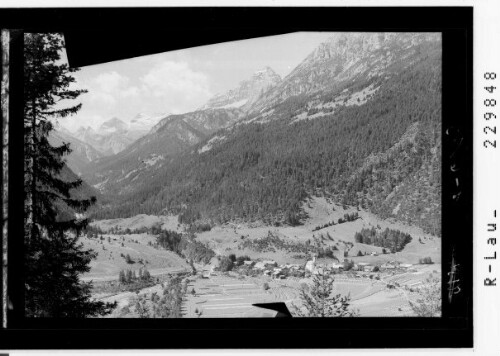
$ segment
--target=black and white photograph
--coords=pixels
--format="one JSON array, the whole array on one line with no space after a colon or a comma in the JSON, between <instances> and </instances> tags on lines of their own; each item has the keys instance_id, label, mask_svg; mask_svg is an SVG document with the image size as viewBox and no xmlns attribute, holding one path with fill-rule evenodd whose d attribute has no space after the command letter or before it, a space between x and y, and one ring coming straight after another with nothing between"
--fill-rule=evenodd
<instances>
[{"instance_id":1,"label":"black and white photograph","mask_svg":"<svg viewBox=\"0 0 500 356\"><path fill-rule=\"evenodd\" d=\"M64 55L64 38L57 34L25 33L25 75L26 181L27 277L26 314L37 317L188 318L274 317L279 311L267 308L266 303L283 303L293 317L441 316L441 33L414 33L302 32L192 48L69 70Z\"/></svg>"},{"instance_id":2,"label":"black and white photograph","mask_svg":"<svg viewBox=\"0 0 500 356\"><path fill-rule=\"evenodd\" d=\"M472 60L472 8L270 8L266 7L135 8L35 9L0 11L7 24L1 28L3 161L2 170L2 328L32 340L32 347L54 347L59 339L62 348L242 348L463 347L472 345ZM493 86L497 74L491 70L485 80ZM5 342L15 348L24 347L12 337ZM488 142L496 146L493 127Z\"/></svg>"}]
</instances>

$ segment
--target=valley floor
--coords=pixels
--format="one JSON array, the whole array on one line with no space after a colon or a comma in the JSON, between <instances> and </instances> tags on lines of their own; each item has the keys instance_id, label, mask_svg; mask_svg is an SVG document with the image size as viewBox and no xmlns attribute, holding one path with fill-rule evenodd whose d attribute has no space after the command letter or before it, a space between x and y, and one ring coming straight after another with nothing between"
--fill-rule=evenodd
<instances>
[{"instance_id":1,"label":"valley floor","mask_svg":"<svg viewBox=\"0 0 500 356\"><path fill-rule=\"evenodd\" d=\"M422 232L419 228L405 225L395 221L382 220L367 212L359 211L360 219L319 229L317 227L336 220L345 214L355 212L354 208L344 209L322 198L313 198L303 207L309 217L303 225L292 227L271 227L254 224L234 224L213 227L210 231L198 233L196 239L211 248L219 256L247 256L254 262L269 260L275 261L276 270L286 266L294 266L303 271L305 263L311 259L311 255L277 248L266 251L257 251L244 241L258 241L270 234L290 244L302 244L309 240L321 247L330 248L334 246L341 252L338 258L317 258L316 268L328 268L344 257L360 266L365 265L381 266L393 263L407 266L399 268L365 272L362 267L358 271L341 272L335 275L334 294L351 295L351 308L358 311L360 316L414 316L409 301L419 298L419 288L428 284L431 279L441 279L441 242L439 238ZM206 265L196 264L197 274L192 275L192 268L184 258L172 252L153 246L156 237L147 233L122 235L109 233L111 228L132 230L159 224L165 229L181 232L186 228L178 223L175 217L140 215L132 218L98 221L93 224L106 231L100 238L83 238L84 245L98 252L98 257L92 263L90 272L82 278L94 282L94 297L104 301L118 301L118 306L110 317L139 317L134 311L134 306L138 298L149 302L151 311L155 308L154 295L165 295L165 283L174 276L181 275L184 288L182 299L181 316L190 318L221 317L274 317L275 312L251 306L256 303L285 302L290 310L300 305L300 290L311 285L313 276L308 273L298 276L288 275L280 278L272 277L273 267L268 272L244 273L237 269L230 272L217 272L217 257ZM362 229L373 227L380 230L388 228L411 234L412 240L402 251L395 253L382 253L382 248L355 242L354 235ZM127 291L118 281L119 271L128 269L134 270L147 269L151 275L151 283L137 290ZM418 264L422 257L430 257L434 263L426 265ZM126 263L125 255L129 255L133 263ZM332 239L323 237L328 233Z\"/></svg>"}]
</instances>

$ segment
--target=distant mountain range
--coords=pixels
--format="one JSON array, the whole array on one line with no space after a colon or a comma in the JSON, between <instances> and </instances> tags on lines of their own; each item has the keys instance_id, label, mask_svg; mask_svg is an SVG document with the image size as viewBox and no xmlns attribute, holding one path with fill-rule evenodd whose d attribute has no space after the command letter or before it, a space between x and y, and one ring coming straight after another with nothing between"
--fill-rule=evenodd
<instances>
[{"instance_id":1,"label":"distant mountain range","mask_svg":"<svg viewBox=\"0 0 500 356\"><path fill-rule=\"evenodd\" d=\"M102 123L96 131L90 127L81 127L76 131L71 134L82 141L91 145L105 156L116 154L124 149L137 139L148 133L151 128L169 114L161 114L150 116L143 114L138 114L128 124L120 119L115 117Z\"/></svg>"},{"instance_id":2,"label":"distant mountain range","mask_svg":"<svg viewBox=\"0 0 500 356\"><path fill-rule=\"evenodd\" d=\"M103 191L115 191L118 195L128 190L132 191L136 183L148 177L154 172L170 162L174 157L188 148L201 142L219 130L231 126L241 117L241 110L234 108L227 109L208 109L180 115L170 115L154 126L148 134L133 143L116 155L100 158L87 167L85 177L88 182Z\"/></svg>"},{"instance_id":3,"label":"distant mountain range","mask_svg":"<svg viewBox=\"0 0 500 356\"><path fill-rule=\"evenodd\" d=\"M183 222L206 220L222 223L233 220L260 221L270 224L298 224L304 216L302 204L308 196L328 196L340 203L357 206L380 215L420 226L429 232L440 235L440 213L441 38L439 34L391 33L338 33L315 49L283 80L268 66L226 93L215 96L197 111L178 115L166 115L146 134L132 143L120 142L117 137L127 137L122 123L115 119L102 129L110 140L99 151L123 145L115 155L93 159L82 174L84 179L114 201L94 211L94 216L100 218L125 217L140 213L159 214L167 211L179 213ZM90 137L81 140L93 145Z\"/></svg>"},{"instance_id":4,"label":"distant mountain range","mask_svg":"<svg viewBox=\"0 0 500 356\"><path fill-rule=\"evenodd\" d=\"M116 117L102 123L97 130L89 126L85 127L80 127L75 131L70 131L60 125L52 132L51 136L52 144L60 145L64 142L70 142L72 151L71 154L66 157L68 165L75 173L80 174L87 169L89 163L99 158L107 156L112 156L120 152L141 137L145 135L162 119L169 114L158 114L150 116L142 113L140 113L127 123Z\"/></svg>"},{"instance_id":5,"label":"distant mountain range","mask_svg":"<svg viewBox=\"0 0 500 356\"><path fill-rule=\"evenodd\" d=\"M65 157L68 166L75 174L81 175L87 167L89 163L103 156L103 154L92 146L74 137L69 131L61 128L50 133L49 140L52 146L59 146L65 143L70 143L70 147L72 151L69 155Z\"/></svg>"}]
</instances>

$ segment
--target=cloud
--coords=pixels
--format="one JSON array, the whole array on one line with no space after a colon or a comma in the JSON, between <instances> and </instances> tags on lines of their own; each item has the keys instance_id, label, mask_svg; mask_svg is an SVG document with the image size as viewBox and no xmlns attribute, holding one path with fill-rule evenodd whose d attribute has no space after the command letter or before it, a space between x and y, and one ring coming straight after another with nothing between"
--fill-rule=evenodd
<instances>
[{"instance_id":1,"label":"cloud","mask_svg":"<svg viewBox=\"0 0 500 356\"><path fill-rule=\"evenodd\" d=\"M83 113L76 116L66 117L68 118L59 119L58 122L61 126L71 131L76 131L79 127L83 126L85 127L90 126L96 129L106 120L103 116L94 114L87 114Z\"/></svg>"},{"instance_id":2,"label":"cloud","mask_svg":"<svg viewBox=\"0 0 500 356\"><path fill-rule=\"evenodd\" d=\"M140 112L158 112L181 113L192 111L200 107L210 99L211 95L208 76L190 67L186 61L182 60L156 60L151 63L143 63L139 66L135 64L126 68L116 69L115 68L90 75L79 75L78 81L79 87L87 89L88 93L81 96L83 106L81 111L62 125L73 131L80 126L91 126L96 128L104 121L115 116L127 122L131 118Z\"/></svg>"},{"instance_id":3,"label":"cloud","mask_svg":"<svg viewBox=\"0 0 500 356\"><path fill-rule=\"evenodd\" d=\"M157 98L161 98L167 105L170 112L180 112L188 110L192 110L196 107L201 105L211 97L211 93L209 87L209 79L205 74L192 70L187 63L183 62L169 61L164 61L157 64L145 75L140 80L142 84L141 88L144 94Z\"/></svg>"},{"instance_id":4,"label":"cloud","mask_svg":"<svg viewBox=\"0 0 500 356\"><path fill-rule=\"evenodd\" d=\"M101 73L90 81L87 86L89 91L88 98L89 101L95 104L101 104L109 106L114 106L123 98L129 98L138 97L140 94L140 90L135 86L131 86L129 78L120 74L115 71L110 71L112 72Z\"/></svg>"},{"instance_id":5,"label":"cloud","mask_svg":"<svg viewBox=\"0 0 500 356\"><path fill-rule=\"evenodd\" d=\"M104 73L99 74L96 78L94 78L93 82L99 90L107 93L111 93L115 92L120 89L127 86L129 79L126 77L119 74L115 71Z\"/></svg>"},{"instance_id":6,"label":"cloud","mask_svg":"<svg viewBox=\"0 0 500 356\"><path fill-rule=\"evenodd\" d=\"M138 88L134 86L132 87L130 87L120 92L120 95L125 98L134 97L135 97L139 96L140 92L139 88Z\"/></svg>"},{"instance_id":7,"label":"cloud","mask_svg":"<svg viewBox=\"0 0 500 356\"><path fill-rule=\"evenodd\" d=\"M106 105L110 105L112 106L116 104L116 100L113 95L108 93L95 91L89 91L89 94L88 99L91 103L96 104L100 103Z\"/></svg>"}]
</instances>

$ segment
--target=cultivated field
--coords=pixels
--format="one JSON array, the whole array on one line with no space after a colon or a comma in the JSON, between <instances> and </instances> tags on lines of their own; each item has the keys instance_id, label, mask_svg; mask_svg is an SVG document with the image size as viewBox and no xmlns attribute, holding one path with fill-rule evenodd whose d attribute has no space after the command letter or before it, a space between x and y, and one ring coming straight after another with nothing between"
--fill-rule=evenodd
<instances>
[{"instance_id":1,"label":"cultivated field","mask_svg":"<svg viewBox=\"0 0 500 356\"><path fill-rule=\"evenodd\" d=\"M103 240L92 238L82 237L82 241L85 247L92 249L97 253L97 258L90 263L91 269L89 273L85 274L82 278L84 280L104 281L117 280L120 270L128 269L133 271L137 271L142 268L146 268L153 276L163 274L189 270L190 268L188 264L184 259L173 252L162 249L157 249L147 244L156 240L152 235L145 234L117 235L103 234ZM123 256L129 255L134 263L127 263Z\"/></svg>"},{"instance_id":2,"label":"cultivated field","mask_svg":"<svg viewBox=\"0 0 500 356\"><path fill-rule=\"evenodd\" d=\"M329 202L324 198L313 198L302 207L309 216L303 225L292 227L288 226L278 227L260 226L256 224L234 224L214 227L211 231L203 232L198 234L198 240L207 244L220 255L227 255L233 253L237 255L247 255L253 259L272 259L280 263L294 263L305 262L309 256L297 258L295 254L284 251L270 252L257 252L250 249L241 248L242 241L249 239L258 239L266 236L269 232L287 241L303 243L308 240L312 240L328 233L335 241L325 239L321 241L322 247L331 247L335 246L340 250L346 250L346 243L352 243L353 247L348 249L348 258L355 261L381 264L391 260L414 264L419 262L419 258L430 257L436 264L441 262L441 239L425 233L419 228L388 220L383 220L370 213L352 208L343 209L343 207ZM411 234L413 240L407 245L403 251L392 254L383 255L381 247L371 245L356 243L354 239L355 233L361 231L362 228L373 228L381 230L388 228ZM356 212L361 216L358 220L330 226L313 232L314 228L343 217L346 213L350 214ZM358 251L369 255L357 258ZM378 256L370 256L373 251Z\"/></svg>"},{"instance_id":3,"label":"cultivated field","mask_svg":"<svg viewBox=\"0 0 500 356\"><path fill-rule=\"evenodd\" d=\"M424 233L418 228L387 220L381 220L372 214L352 208L345 209L322 198L313 198L303 206L309 218L301 226L270 227L259 224L230 224L214 227L209 231L196 233L196 240L210 247L217 255L208 265L194 264L198 274L182 280L188 283L182 304L182 317L194 318L219 317L274 317L275 312L251 306L256 303L283 302L292 310L294 305L300 306L300 290L312 284L312 275L299 277L273 278L262 270L248 274L236 269L230 272L217 271L221 256L247 256L253 261L274 260L278 267L295 265L303 271L305 263L311 259L311 255L278 248L267 251L255 251L245 241L258 241L270 233L288 244L304 244L309 241L323 248L336 247L340 253L334 258L317 258L316 267L330 268L331 264L342 262L344 254L356 264L362 263L380 266L390 261L403 264L412 264L410 268L366 273L362 271L343 272L335 276L334 293L351 296L351 307L357 310L360 316L409 316L414 315L408 302L418 296L415 290L430 278L440 278L440 239ZM101 291L95 297L105 301L118 301L119 307L110 317L124 316L119 311L137 297L150 298L153 293L163 294L162 283L178 273L192 273L192 268L186 259L173 252L153 246L157 238L149 233L133 234L110 234L111 229L130 230L161 225L163 229L184 232L186 227L178 223L176 216L160 216L139 215L133 218L98 221L92 224L106 231L97 238L82 238L85 247L94 249L98 255L91 265L91 271L82 278L100 286L108 284L118 285L119 270L132 270L147 269L153 278L148 286L137 291L115 291L108 293ZM389 228L411 234L413 240L400 252L383 254L381 247L354 242L354 235L362 229L374 227L379 230ZM355 211L361 217L356 220L316 229ZM419 265L419 258L430 257L435 264ZM213 270L209 278L203 278L207 270ZM126 263L125 255L130 256L133 263ZM133 307L127 317L134 317ZM324 238L328 233L331 238ZM363 256L358 256L359 250Z\"/></svg>"}]
</instances>

